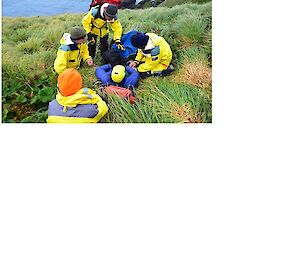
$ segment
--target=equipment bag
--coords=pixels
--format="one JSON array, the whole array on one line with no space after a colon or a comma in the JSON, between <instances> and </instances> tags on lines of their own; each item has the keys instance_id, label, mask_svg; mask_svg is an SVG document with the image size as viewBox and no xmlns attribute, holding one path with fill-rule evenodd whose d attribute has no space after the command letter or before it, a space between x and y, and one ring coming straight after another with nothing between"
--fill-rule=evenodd
<instances>
[{"instance_id":1,"label":"equipment bag","mask_svg":"<svg viewBox=\"0 0 300 257\"><path fill-rule=\"evenodd\" d=\"M93 7L99 5L101 6L102 4L107 3L115 5L119 8L121 7L121 0L92 0L91 4L90 5L89 10Z\"/></svg>"},{"instance_id":2,"label":"equipment bag","mask_svg":"<svg viewBox=\"0 0 300 257\"><path fill-rule=\"evenodd\" d=\"M118 96L123 99L128 100L132 105L135 104L135 99L134 92L129 89L120 87L118 86L113 86L112 85L104 87L103 91L104 93L109 95L110 94L114 94Z\"/></svg>"}]
</instances>

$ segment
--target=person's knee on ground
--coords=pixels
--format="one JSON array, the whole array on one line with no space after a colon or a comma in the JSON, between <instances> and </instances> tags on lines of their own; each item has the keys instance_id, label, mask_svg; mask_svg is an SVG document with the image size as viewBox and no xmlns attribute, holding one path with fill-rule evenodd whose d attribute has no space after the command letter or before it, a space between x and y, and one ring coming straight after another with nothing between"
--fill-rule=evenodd
<instances>
[{"instance_id":1,"label":"person's knee on ground","mask_svg":"<svg viewBox=\"0 0 300 257\"><path fill-rule=\"evenodd\" d=\"M171 64L170 64L167 69L162 71L162 76L166 76L171 74L175 69L173 65Z\"/></svg>"},{"instance_id":2,"label":"person's knee on ground","mask_svg":"<svg viewBox=\"0 0 300 257\"><path fill-rule=\"evenodd\" d=\"M152 75L150 71L146 71L148 72L139 72L140 78L143 79L150 77Z\"/></svg>"}]
</instances>

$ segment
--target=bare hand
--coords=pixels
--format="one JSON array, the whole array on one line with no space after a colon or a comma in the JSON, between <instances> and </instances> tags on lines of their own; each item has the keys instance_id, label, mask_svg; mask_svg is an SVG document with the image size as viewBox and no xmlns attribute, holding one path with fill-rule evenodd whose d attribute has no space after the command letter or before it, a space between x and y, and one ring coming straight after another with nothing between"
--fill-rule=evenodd
<instances>
[{"instance_id":1,"label":"bare hand","mask_svg":"<svg viewBox=\"0 0 300 257\"><path fill-rule=\"evenodd\" d=\"M89 67L93 67L94 64L92 59L88 59L87 62L87 63Z\"/></svg>"},{"instance_id":2,"label":"bare hand","mask_svg":"<svg viewBox=\"0 0 300 257\"><path fill-rule=\"evenodd\" d=\"M135 68L137 64L135 61L130 60L129 66L133 68Z\"/></svg>"}]
</instances>

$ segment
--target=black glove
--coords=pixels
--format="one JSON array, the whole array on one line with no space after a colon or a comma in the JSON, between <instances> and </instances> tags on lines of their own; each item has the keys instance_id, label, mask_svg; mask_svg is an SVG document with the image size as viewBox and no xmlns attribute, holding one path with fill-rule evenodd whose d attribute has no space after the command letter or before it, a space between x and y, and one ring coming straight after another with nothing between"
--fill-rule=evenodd
<instances>
[{"instance_id":1,"label":"black glove","mask_svg":"<svg viewBox=\"0 0 300 257\"><path fill-rule=\"evenodd\" d=\"M94 44L95 43L94 34L88 33L87 35L87 39L89 43Z\"/></svg>"},{"instance_id":2,"label":"black glove","mask_svg":"<svg viewBox=\"0 0 300 257\"><path fill-rule=\"evenodd\" d=\"M122 51L125 51L125 49L123 45L118 38L115 42L118 49Z\"/></svg>"}]
</instances>

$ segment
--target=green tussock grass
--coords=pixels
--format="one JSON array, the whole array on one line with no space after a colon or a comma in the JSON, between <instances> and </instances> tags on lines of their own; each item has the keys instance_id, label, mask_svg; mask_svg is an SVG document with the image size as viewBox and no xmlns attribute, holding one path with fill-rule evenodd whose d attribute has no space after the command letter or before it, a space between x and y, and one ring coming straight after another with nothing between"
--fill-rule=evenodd
<instances>
[{"instance_id":1,"label":"green tussock grass","mask_svg":"<svg viewBox=\"0 0 300 257\"><path fill-rule=\"evenodd\" d=\"M211 1L209 0L166 0L164 1L160 4L158 5L161 7L172 7L178 5L186 4L188 3L203 4Z\"/></svg>"},{"instance_id":2,"label":"green tussock grass","mask_svg":"<svg viewBox=\"0 0 300 257\"><path fill-rule=\"evenodd\" d=\"M211 2L198 0L194 3L185 4L180 1L165 0L164 5L169 7L159 7L147 9L123 10L119 11L119 18L122 24L124 33L134 29L145 32L152 32L162 36L167 40L173 50L173 61L176 71L166 78L149 78L140 81L139 86L135 91L137 104L133 105L115 96L108 96L108 102L109 112L101 122L113 123L207 123L212 122L211 85L212 21ZM80 26L84 13L80 14L68 14L49 17L16 18L2 17L2 122L46 122L48 103L55 98L56 92L57 75L53 70L53 65L61 36L64 32L68 32L72 26ZM95 60L95 68L89 68L84 66L80 69L84 85L92 88L96 78L94 73L97 66L102 65L102 59L98 56ZM94 89L100 93L99 88Z\"/></svg>"},{"instance_id":3,"label":"green tussock grass","mask_svg":"<svg viewBox=\"0 0 300 257\"><path fill-rule=\"evenodd\" d=\"M110 110L104 122L114 122L118 123L122 122L137 123L188 123L211 122L210 98L205 91L200 90L194 86L186 85L174 82L170 82L168 78L149 78L148 83L142 88L138 88L135 92L137 93L136 100L136 104L132 106L129 102L125 102L121 99L115 96L109 96L108 98ZM95 90L101 94L100 90Z\"/></svg>"}]
</instances>

